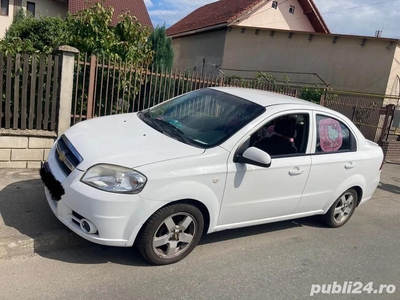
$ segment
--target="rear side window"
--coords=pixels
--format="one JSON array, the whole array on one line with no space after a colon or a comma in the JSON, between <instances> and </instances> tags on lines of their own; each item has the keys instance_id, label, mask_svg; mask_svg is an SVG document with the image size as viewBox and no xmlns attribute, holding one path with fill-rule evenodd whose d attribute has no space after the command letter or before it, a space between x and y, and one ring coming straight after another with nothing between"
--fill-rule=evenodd
<instances>
[{"instance_id":1,"label":"rear side window","mask_svg":"<svg viewBox=\"0 0 400 300\"><path fill-rule=\"evenodd\" d=\"M341 122L334 118L326 116L321 115L317 115L316 122L317 141L316 146L316 153L327 153L350 152L357 150L356 141L354 136L348 127Z\"/></svg>"}]
</instances>

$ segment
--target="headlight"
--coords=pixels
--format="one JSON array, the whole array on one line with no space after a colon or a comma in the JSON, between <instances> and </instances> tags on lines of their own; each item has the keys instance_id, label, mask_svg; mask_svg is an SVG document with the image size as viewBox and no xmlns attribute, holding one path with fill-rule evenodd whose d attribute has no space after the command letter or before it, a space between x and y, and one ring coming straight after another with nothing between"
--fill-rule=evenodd
<instances>
[{"instance_id":1,"label":"headlight","mask_svg":"<svg viewBox=\"0 0 400 300\"><path fill-rule=\"evenodd\" d=\"M99 189L110 192L119 193L139 193L144 187L146 183L147 179L145 176L135 170L119 166L103 164L99 164L101 165L96 165L87 170L81 180L84 183Z\"/></svg>"}]
</instances>

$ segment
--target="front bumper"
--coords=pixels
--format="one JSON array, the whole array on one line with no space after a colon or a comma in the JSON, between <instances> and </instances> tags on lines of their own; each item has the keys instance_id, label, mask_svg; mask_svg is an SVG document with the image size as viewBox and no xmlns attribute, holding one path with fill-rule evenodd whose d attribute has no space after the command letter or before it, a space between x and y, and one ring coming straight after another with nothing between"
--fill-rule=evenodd
<instances>
[{"instance_id":1,"label":"front bumper","mask_svg":"<svg viewBox=\"0 0 400 300\"><path fill-rule=\"evenodd\" d=\"M60 182L64 192L60 200L54 200L54 195L52 195L47 187L45 187L45 192L47 200L52 211L59 220L75 233L89 241L102 245L127 247L132 246L137 235L142 225L154 211L159 203L155 201L145 200L138 195L110 193L93 188L81 182L80 180L84 173L76 168L73 172L66 177L55 158L55 151L53 147L49 154L47 165L48 169L55 179ZM97 229L96 233L87 233L82 230L78 220L82 218L88 220L94 224Z\"/></svg>"}]
</instances>

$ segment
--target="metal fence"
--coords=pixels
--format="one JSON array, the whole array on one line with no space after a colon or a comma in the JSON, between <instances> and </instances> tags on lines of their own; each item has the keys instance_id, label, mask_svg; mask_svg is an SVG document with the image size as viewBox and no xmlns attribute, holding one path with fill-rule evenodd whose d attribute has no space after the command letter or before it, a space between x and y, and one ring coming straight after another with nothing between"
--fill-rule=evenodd
<instances>
[{"instance_id":1,"label":"metal fence","mask_svg":"<svg viewBox=\"0 0 400 300\"><path fill-rule=\"evenodd\" d=\"M72 117L71 124L90 118L121 113L135 112L152 106L173 97L192 90L204 87L217 86L219 78L215 77L208 77L202 78L177 71L169 72L162 72L148 66L137 66L125 64L117 61L106 61L98 59L96 56L87 57L83 60L78 59L76 62L75 72L74 98L72 104Z\"/></svg>"},{"instance_id":2,"label":"metal fence","mask_svg":"<svg viewBox=\"0 0 400 300\"><path fill-rule=\"evenodd\" d=\"M202 76L198 73L192 73L173 70L168 72L159 70L153 67L144 65L139 66L131 65L117 61L106 61L93 55L89 57L85 56L82 60L78 58L75 64L75 80L72 105L71 125L89 118L122 113L135 112L147 108L184 93L206 87L225 86L240 87L264 90L297 97L299 88L274 84L264 81L257 81L229 79L217 76Z\"/></svg>"},{"instance_id":3,"label":"metal fence","mask_svg":"<svg viewBox=\"0 0 400 300\"><path fill-rule=\"evenodd\" d=\"M150 66L142 65L131 65L118 61L106 61L95 56L85 56L83 60L76 58L75 63L71 119L71 125L83 120L101 116L139 111L181 94L194 90L206 87L225 86L240 87L264 90L296 97L300 96L302 88L285 85L275 84L266 80L245 80L232 77L202 76L198 73L183 72L175 70L166 72ZM0 52L0 128L13 129L31 129L56 131L59 117L58 112L61 68L59 55L5 55ZM327 91L321 98L321 104L344 114L354 122L368 139L380 142L387 138L394 111L394 106L382 106L385 96L340 92ZM210 101L210 108L217 114L217 106L212 106Z\"/></svg>"},{"instance_id":4,"label":"metal fence","mask_svg":"<svg viewBox=\"0 0 400 300\"><path fill-rule=\"evenodd\" d=\"M5 55L0 52L0 93L1 97L0 106L0 128L11 129L26 129L49 130L54 131L57 125L57 101L59 89L59 56L47 55Z\"/></svg>"},{"instance_id":5,"label":"metal fence","mask_svg":"<svg viewBox=\"0 0 400 300\"><path fill-rule=\"evenodd\" d=\"M385 96L350 93L347 94L335 92L329 92L322 96L320 104L341 113L353 121L353 122L360 130L367 139L380 143L384 140L389 133L395 107L394 105L389 105L383 106Z\"/></svg>"}]
</instances>

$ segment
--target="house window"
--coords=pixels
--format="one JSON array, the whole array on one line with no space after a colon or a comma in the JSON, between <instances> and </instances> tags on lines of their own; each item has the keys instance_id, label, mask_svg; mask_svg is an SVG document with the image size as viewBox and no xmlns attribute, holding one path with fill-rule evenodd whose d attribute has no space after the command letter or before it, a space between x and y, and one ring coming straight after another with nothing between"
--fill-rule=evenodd
<instances>
[{"instance_id":1,"label":"house window","mask_svg":"<svg viewBox=\"0 0 400 300\"><path fill-rule=\"evenodd\" d=\"M7 16L8 16L9 12L9 0L0 0L1 4L1 6L0 15Z\"/></svg>"},{"instance_id":2,"label":"house window","mask_svg":"<svg viewBox=\"0 0 400 300\"><path fill-rule=\"evenodd\" d=\"M295 6L290 5L289 12L289 13L294 14L295 12Z\"/></svg>"},{"instance_id":3,"label":"house window","mask_svg":"<svg viewBox=\"0 0 400 300\"><path fill-rule=\"evenodd\" d=\"M273 1L272 4L272 8L277 9L278 6L278 2L277 1Z\"/></svg>"},{"instance_id":4,"label":"house window","mask_svg":"<svg viewBox=\"0 0 400 300\"><path fill-rule=\"evenodd\" d=\"M29 11L34 17L35 15L35 3L33 2L27 2L27 9L26 7L27 11Z\"/></svg>"}]
</instances>

